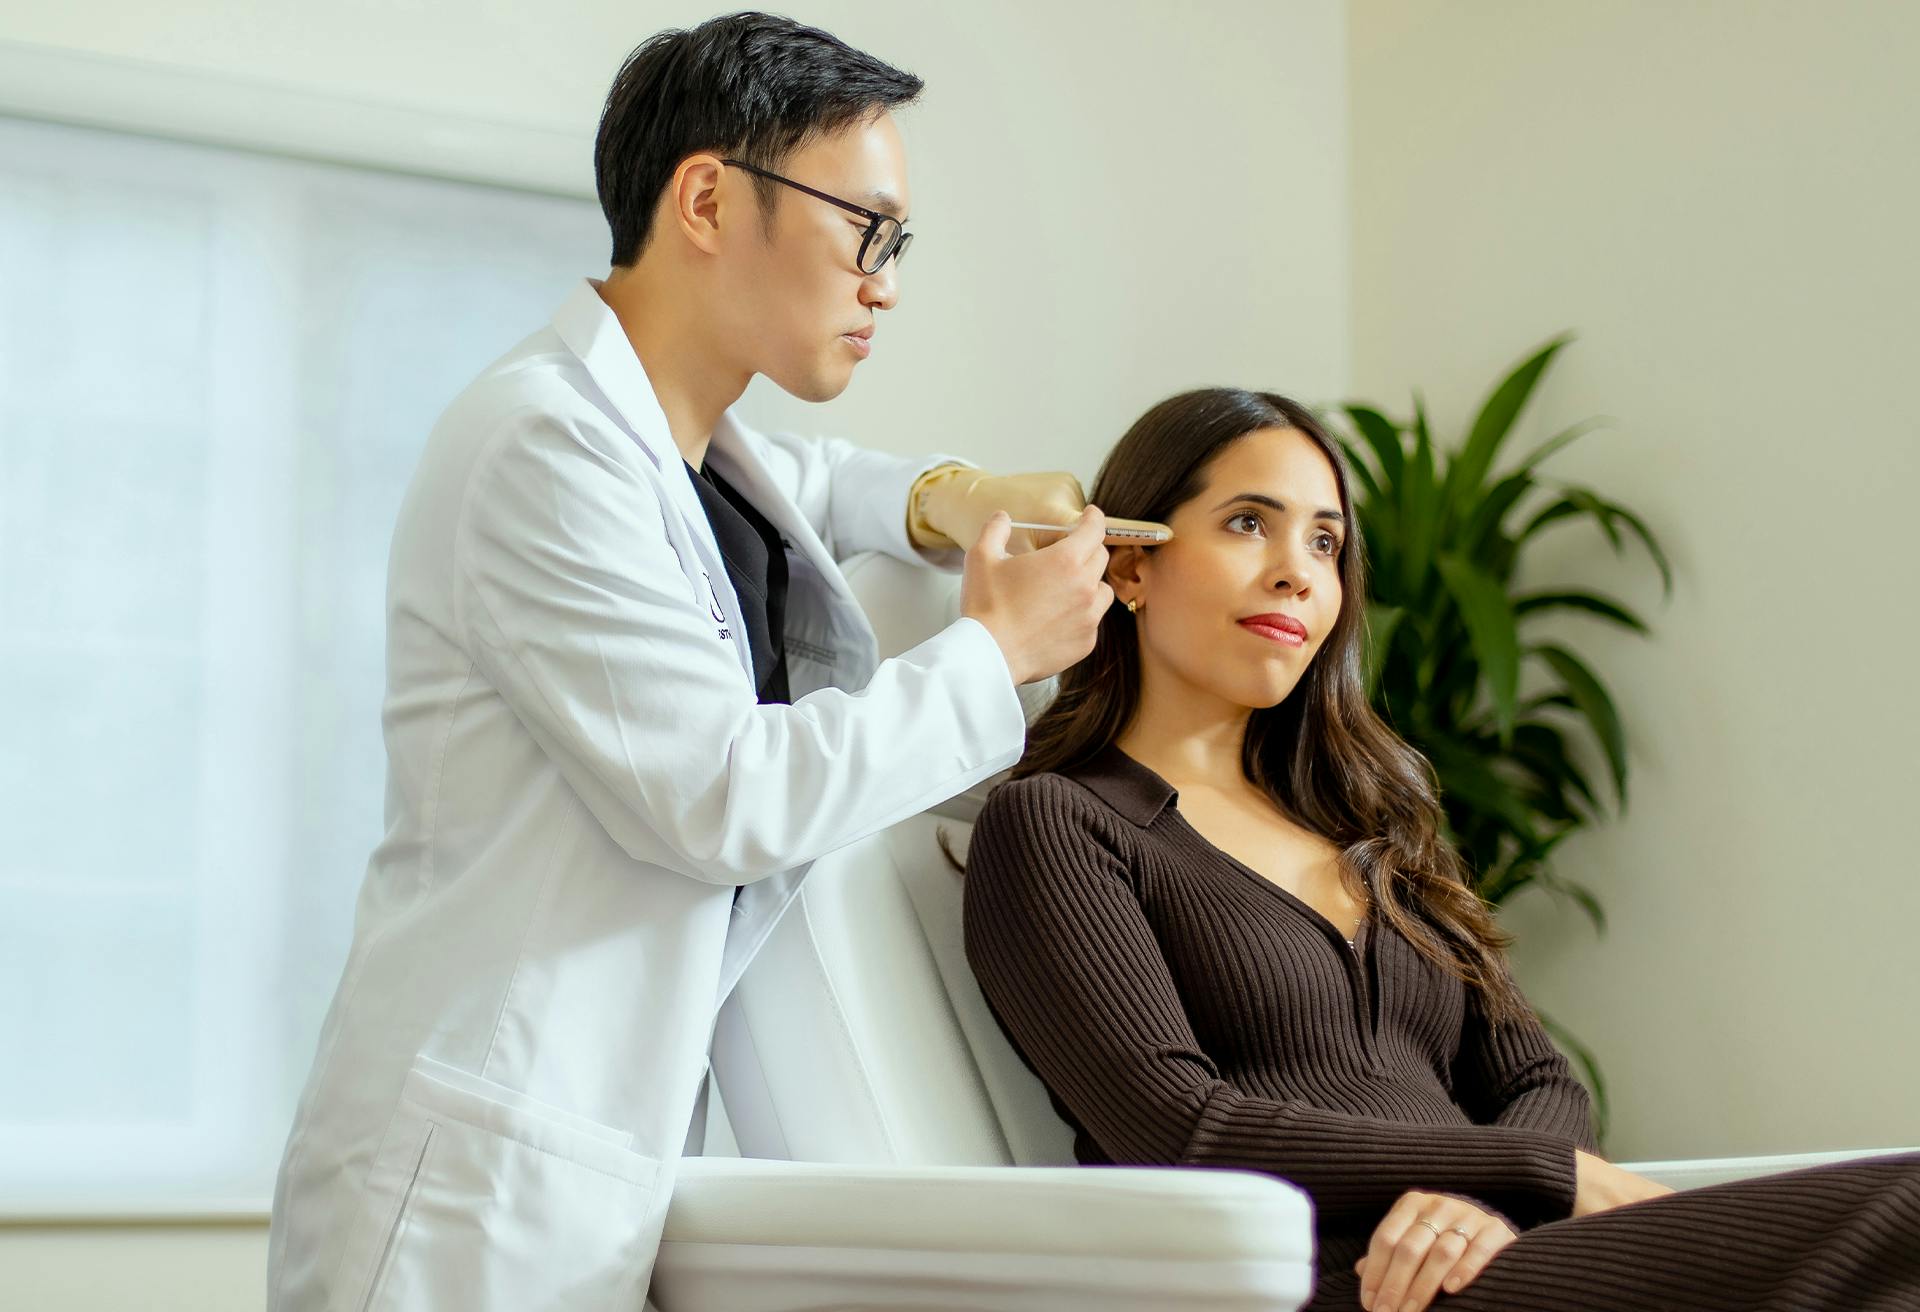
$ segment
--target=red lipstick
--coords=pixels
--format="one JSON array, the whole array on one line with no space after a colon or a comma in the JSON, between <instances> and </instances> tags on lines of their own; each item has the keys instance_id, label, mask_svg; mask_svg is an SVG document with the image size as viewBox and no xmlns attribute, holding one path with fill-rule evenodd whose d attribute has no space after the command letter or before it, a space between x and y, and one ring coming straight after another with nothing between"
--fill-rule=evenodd
<instances>
[{"instance_id":1,"label":"red lipstick","mask_svg":"<svg viewBox=\"0 0 1920 1312\"><path fill-rule=\"evenodd\" d=\"M1268 613L1241 618L1238 623L1244 628L1272 641L1296 648L1304 645L1309 633L1303 623L1290 616L1278 613Z\"/></svg>"}]
</instances>

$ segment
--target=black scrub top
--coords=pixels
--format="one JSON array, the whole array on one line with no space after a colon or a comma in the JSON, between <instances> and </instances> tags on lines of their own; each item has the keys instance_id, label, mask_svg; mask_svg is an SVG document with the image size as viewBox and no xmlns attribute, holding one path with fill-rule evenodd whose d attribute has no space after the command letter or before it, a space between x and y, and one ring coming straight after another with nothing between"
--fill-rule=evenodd
<instances>
[{"instance_id":1,"label":"black scrub top","mask_svg":"<svg viewBox=\"0 0 1920 1312\"><path fill-rule=\"evenodd\" d=\"M689 464L689 472L711 526L737 598L753 664L753 678L760 703L790 703L784 636L784 621L789 580L785 544L775 527L708 464L696 471Z\"/></svg>"}]
</instances>

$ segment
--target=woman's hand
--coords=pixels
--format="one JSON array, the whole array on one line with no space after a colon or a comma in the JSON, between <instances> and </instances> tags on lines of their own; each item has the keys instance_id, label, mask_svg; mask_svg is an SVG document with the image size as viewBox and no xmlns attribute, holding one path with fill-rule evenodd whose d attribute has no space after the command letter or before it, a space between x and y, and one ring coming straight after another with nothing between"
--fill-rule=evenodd
<instances>
[{"instance_id":1,"label":"woman's hand","mask_svg":"<svg viewBox=\"0 0 1920 1312\"><path fill-rule=\"evenodd\" d=\"M1576 1194L1573 1215L1583 1216L1615 1207L1671 1194L1673 1189L1626 1170L1582 1150L1576 1150Z\"/></svg>"},{"instance_id":2,"label":"woman's hand","mask_svg":"<svg viewBox=\"0 0 1920 1312\"><path fill-rule=\"evenodd\" d=\"M1504 1220L1461 1198L1412 1190L1398 1200L1374 1232L1368 1251L1355 1265L1361 1279L1360 1305L1369 1312L1423 1312L1442 1288L1448 1293L1457 1293L1477 1277L1493 1257L1516 1238Z\"/></svg>"}]
</instances>

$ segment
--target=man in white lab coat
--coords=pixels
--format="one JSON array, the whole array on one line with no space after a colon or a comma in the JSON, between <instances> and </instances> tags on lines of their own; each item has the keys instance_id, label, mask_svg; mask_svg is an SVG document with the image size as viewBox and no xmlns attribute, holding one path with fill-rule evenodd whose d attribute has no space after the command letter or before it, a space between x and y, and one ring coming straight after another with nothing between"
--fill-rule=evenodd
<instances>
[{"instance_id":1,"label":"man in white lab coat","mask_svg":"<svg viewBox=\"0 0 1920 1312\"><path fill-rule=\"evenodd\" d=\"M810 28L752 13L653 38L630 57L610 93L596 148L598 187L614 238L611 275L579 284L552 319L460 394L431 434L395 529L388 593L387 828L361 888L354 939L280 1169L269 1257L274 1309L639 1309L703 1076L714 1013L818 856L952 796L1017 759L1025 731L1015 688L1084 656L1110 598L1098 511L1053 546L1009 555L1004 517L1062 522L1082 512L1080 488L1066 474L994 478L960 465L751 432L727 411L756 373L809 400L836 396L868 353L878 312L895 304L908 192L902 144L888 110L916 97L920 81ZM965 546L962 619L913 651L882 663L838 563L863 550L955 566Z\"/></svg>"}]
</instances>

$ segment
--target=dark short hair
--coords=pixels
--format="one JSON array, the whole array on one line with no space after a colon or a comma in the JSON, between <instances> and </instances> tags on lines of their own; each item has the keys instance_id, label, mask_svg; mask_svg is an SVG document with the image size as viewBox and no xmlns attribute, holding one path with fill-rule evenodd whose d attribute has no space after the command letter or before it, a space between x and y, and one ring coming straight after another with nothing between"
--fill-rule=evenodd
<instances>
[{"instance_id":1,"label":"dark short hair","mask_svg":"<svg viewBox=\"0 0 1920 1312\"><path fill-rule=\"evenodd\" d=\"M801 143L916 99L924 86L921 79L851 47L829 33L780 16L748 11L716 18L689 29L664 31L650 38L628 56L609 90L595 142L595 170L598 198L611 230L613 266L627 266L637 261L648 240L658 199L682 160L703 150L726 154L765 168L775 168ZM777 184L754 177L762 211L770 214Z\"/></svg>"}]
</instances>

